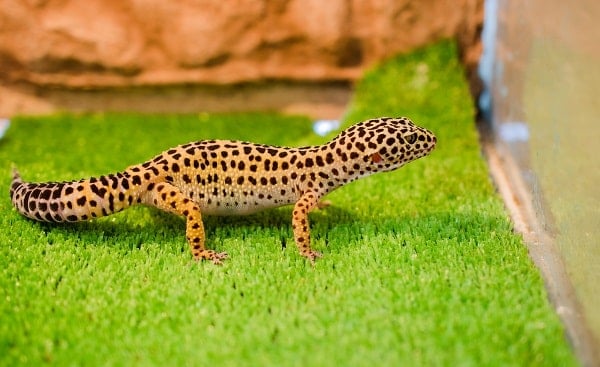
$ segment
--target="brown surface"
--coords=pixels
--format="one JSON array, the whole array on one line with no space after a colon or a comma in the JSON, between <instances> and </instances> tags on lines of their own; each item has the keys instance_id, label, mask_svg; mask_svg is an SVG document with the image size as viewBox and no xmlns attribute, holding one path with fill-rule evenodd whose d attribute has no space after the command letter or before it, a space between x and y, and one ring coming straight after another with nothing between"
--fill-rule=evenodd
<instances>
[{"instance_id":1,"label":"brown surface","mask_svg":"<svg viewBox=\"0 0 600 367\"><path fill-rule=\"evenodd\" d=\"M153 0L141 1L91 0L87 1L65 0L0 0L0 85L0 115L8 116L16 112L46 112L65 107L45 98L55 90L75 90L127 88L131 87L244 83L271 80L326 82L354 80L376 61L446 37L458 37L462 56L468 66L474 67L480 52L478 35L482 20L483 0L442 1L376 0L367 2L358 0L279 0L231 0L227 2L181 0L176 2Z\"/></svg>"}]
</instances>

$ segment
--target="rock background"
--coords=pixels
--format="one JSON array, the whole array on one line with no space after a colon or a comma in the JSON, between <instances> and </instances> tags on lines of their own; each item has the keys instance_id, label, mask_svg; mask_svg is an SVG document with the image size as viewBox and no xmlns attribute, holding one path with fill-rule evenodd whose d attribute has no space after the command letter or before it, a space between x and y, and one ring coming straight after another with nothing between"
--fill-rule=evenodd
<instances>
[{"instance_id":1,"label":"rock background","mask_svg":"<svg viewBox=\"0 0 600 367\"><path fill-rule=\"evenodd\" d=\"M55 103L46 98L54 90L80 91L186 85L223 85L277 80L311 82L353 81L375 62L443 38L457 37L468 75L472 76L480 54L479 34L483 15L483 0L368 0L176 0L0 0L0 115L53 109ZM472 86L477 90L476 77Z\"/></svg>"}]
</instances>

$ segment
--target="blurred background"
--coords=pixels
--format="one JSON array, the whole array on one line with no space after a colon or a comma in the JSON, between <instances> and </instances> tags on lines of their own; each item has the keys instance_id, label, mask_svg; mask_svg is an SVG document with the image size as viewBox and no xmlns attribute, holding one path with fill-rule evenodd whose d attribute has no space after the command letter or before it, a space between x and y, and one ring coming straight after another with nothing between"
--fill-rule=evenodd
<instances>
[{"instance_id":1,"label":"blurred background","mask_svg":"<svg viewBox=\"0 0 600 367\"><path fill-rule=\"evenodd\" d=\"M523 233L533 259L541 270L558 312L567 325L580 324L581 340L572 335L572 341L587 358L588 365L600 364L600 233L600 122L600 28L597 23L600 12L600 1L582 0L576 2L544 1L487 0L485 4L484 53L480 61L480 74L486 87L479 100L482 113L492 134L485 150L495 149L488 161L501 192L508 187L503 196L512 213L515 228ZM580 311L564 302L574 297L581 307Z\"/></svg>"},{"instance_id":2,"label":"blurred background","mask_svg":"<svg viewBox=\"0 0 600 367\"><path fill-rule=\"evenodd\" d=\"M0 116L7 117L15 113L44 113L65 109L74 111L105 110L135 110L147 112L175 112L253 110L273 109L328 118L339 117L350 93L349 86L371 65L378 61L444 38L458 38L461 56L475 82L480 48L479 35L483 19L483 1L477 0L442 1L377 0L373 1L268 0L185 0L174 2L159 0L91 1L39 0L0 0Z\"/></svg>"}]
</instances>

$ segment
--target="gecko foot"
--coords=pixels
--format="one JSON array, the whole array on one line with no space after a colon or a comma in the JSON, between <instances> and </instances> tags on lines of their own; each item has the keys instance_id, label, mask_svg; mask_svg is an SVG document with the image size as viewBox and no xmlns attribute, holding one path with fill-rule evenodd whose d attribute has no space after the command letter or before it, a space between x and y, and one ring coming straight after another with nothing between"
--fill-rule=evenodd
<instances>
[{"instance_id":1,"label":"gecko foot","mask_svg":"<svg viewBox=\"0 0 600 367\"><path fill-rule=\"evenodd\" d=\"M313 250L309 250L301 254L303 256L310 260L311 264L314 265L317 258L321 258L322 256L323 255L319 252Z\"/></svg>"},{"instance_id":2,"label":"gecko foot","mask_svg":"<svg viewBox=\"0 0 600 367\"><path fill-rule=\"evenodd\" d=\"M202 259L211 260L214 264L218 265L222 265L222 260L224 260L228 258L228 254L225 252L217 252L213 250L203 250L194 257L199 260Z\"/></svg>"},{"instance_id":3,"label":"gecko foot","mask_svg":"<svg viewBox=\"0 0 600 367\"><path fill-rule=\"evenodd\" d=\"M317 203L317 208L320 209L324 209L332 205L332 202L329 200L322 200Z\"/></svg>"}]
</instances>

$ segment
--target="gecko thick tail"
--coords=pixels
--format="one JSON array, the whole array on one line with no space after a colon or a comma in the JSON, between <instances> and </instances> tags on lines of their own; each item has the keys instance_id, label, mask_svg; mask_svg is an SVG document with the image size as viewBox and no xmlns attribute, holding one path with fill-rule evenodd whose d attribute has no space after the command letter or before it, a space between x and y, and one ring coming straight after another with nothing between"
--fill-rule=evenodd
<instances>
[{"instance_id":1,"label":"gecko thick tail","mask_svg":"<svg viewBox=\"0 0 600 367\"><path fill-rule=\"evenodd\" d=\"M10 194L12 204L21 214L31 219L48 222L76 222L109 215L120 211L140 201L136 192L129 184L131 176L126 172L68 182L52 182L34 183L24 182L17 169L13 167Z\"/></svg>"}]
</instances>

